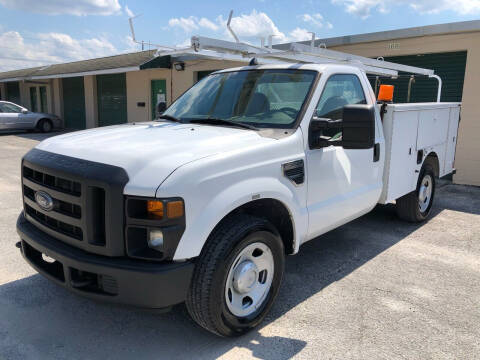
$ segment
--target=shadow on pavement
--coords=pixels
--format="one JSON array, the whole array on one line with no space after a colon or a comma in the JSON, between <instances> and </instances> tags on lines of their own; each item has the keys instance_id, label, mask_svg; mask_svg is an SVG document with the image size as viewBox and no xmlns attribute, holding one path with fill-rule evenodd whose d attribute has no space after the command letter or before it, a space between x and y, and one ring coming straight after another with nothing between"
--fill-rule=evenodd
<instances>
[{"instance_id":1,"label":"shadow on pavement","mask_svg":"<svg viewBox=\"0 0 480 360\"><path fill-rule=\"evenodd\" d=\"M265 336L260 328L240 338L232 339L219 338L201 329L191 321L183 305L176 306L170 313L156 314L138 310L95 303L72 294L48 281L37 274L29 277L0 286L0 354L10 354L12 358L111 358L115 359L134 358L142 359L147 358L214 358L234 352L263 359L288 359L297 354L307 345L305 341L289 337ZM279 296L263 327L277 319L329 285L343 278L420 228L424 224L411 224L398 220L393 204L377 207L369 214L303 245L299 255L287 258L285 279ZM480 200L478 188L460 187L445 184L439 191L443 195L438 197L433 210L432 218L445 209L480 214Z\"/></svg>"}]
</instances>

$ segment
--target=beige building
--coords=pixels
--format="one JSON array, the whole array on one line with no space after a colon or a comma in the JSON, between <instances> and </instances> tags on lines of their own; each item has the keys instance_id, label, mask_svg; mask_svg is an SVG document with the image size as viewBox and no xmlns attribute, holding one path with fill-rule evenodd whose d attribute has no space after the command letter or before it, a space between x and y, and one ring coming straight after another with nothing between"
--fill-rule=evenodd
<instances>
[{"instance_id":1,"label":"beige building","mask_svg":"<svg viewBox=\"0 0 480 360\"><path fill-rule=\"evenodd\" d=\"M202 77L214 70L242 65L242 63L196 59L185 61L164 56L157 57L153 50L70 63L0 73L0 97L21 104L29 109L54 113L63 118L66 127L79 129L127 122L151 120L153 116L155 104L163 99L169 104ZM381 57L390 61L432 69L443 78L442 101L462 101L462 120L459 129L456 160L457 174L453 177L456 183L480 185L480 122L477 118L480 111L479 92L476 87L480 80L480 21L463 22L317 40L316 45L324 44L327 48L374 58ZM410 102L435 101L436 81L418 77L412 87ZM407 96L408 76L397 80L372 78L372 85L377 81L395 84L395 102L405 102ZM289 44L275 46L281 49Z\"/></svg>"}]
</instances>

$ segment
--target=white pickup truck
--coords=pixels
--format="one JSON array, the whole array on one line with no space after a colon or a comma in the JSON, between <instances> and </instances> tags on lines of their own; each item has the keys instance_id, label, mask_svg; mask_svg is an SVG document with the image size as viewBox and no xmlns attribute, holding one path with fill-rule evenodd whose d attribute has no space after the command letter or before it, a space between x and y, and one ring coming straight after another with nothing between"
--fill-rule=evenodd
<instances>
[{"instance_id":1,"label":"white pickup truck","mask_svg":"<svg viewBox=\"0 0 480 360\"><path fill-rule=\"evenodd\" d=\"M22 183L24 207L17 224L22 254L28 263L50 279L76 293L96 299L151 308L165 308L184 301L193 319L206 329L219 335L230 336L242 334L260 323L272 306L282 282L286 254L297 254L302 244L367 213L377 205L395 201L399 216L407 221L421 222L429 215L435 195L435 179L452 172L460 107L460 103L378 104L365 72L356 66L329 64L279 64L242 67L215 72L196 84L179 98L155 121L93 129L61 135L42 141L22 159Z\"/></svg>"}]
</instances>

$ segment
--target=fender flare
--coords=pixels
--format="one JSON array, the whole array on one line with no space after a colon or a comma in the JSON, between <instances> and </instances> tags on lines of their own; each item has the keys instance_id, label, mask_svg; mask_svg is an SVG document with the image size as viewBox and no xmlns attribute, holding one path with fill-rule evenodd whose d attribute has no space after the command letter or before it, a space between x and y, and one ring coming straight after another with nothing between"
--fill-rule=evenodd
<instances>
[{"instance_id":1,"label":"fender flare","mask_svg":"<svg viewBox=\"0 0 480 360\"><path fill-rule=\"evenodd\" d=\"M283 183L275 178L251 178L238 183L233 184L219 192L213 199L210 199L206 207L202 209L200 215L195 217L193 223L188 223L188 208L186 209L187 213L187 228L177 248L174 256L174 260L180 260L192 258L198 256L213 229L230 213L241 206L258 199L273 199L282 203L286 208L290 215L293 227L294 252L297 252L302 238L304 235L308 226L308 217L305 210L302 211L302 207L299 200L291 190Z\"/></svg>"}]
</instances>

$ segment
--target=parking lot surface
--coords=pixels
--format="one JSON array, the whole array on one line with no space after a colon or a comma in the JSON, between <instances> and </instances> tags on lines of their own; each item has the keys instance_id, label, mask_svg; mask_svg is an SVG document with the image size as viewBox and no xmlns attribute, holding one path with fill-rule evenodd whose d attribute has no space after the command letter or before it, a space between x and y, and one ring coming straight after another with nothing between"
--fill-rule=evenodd
<instances>
[{"instance_id":1,"label":"parking lot surface","mask_svg":"<svg viewBox=\"0 0 480 360\"><path fill-rule=\"evenodd\" d=\"M72 294L40 276L24 262L15 244L19 240L14 227L21 208L20 161L24 153L47 136L45 134L0 134L0 304L0 359L210 359L217 358L240 359L250 358L271 359L396 359L467 359L480 358L480 188L442 183L437 191L431 219L421 225L405 223L397 219L392 205L378 207L369 214L302 246L299 255L287 257L285 280L276 303L263 325L244 337L233 339L219 338L201 329L190 320L183 305L175 306L171 312L162 314L92 302Z\"/></svg>"}]
</instances>

